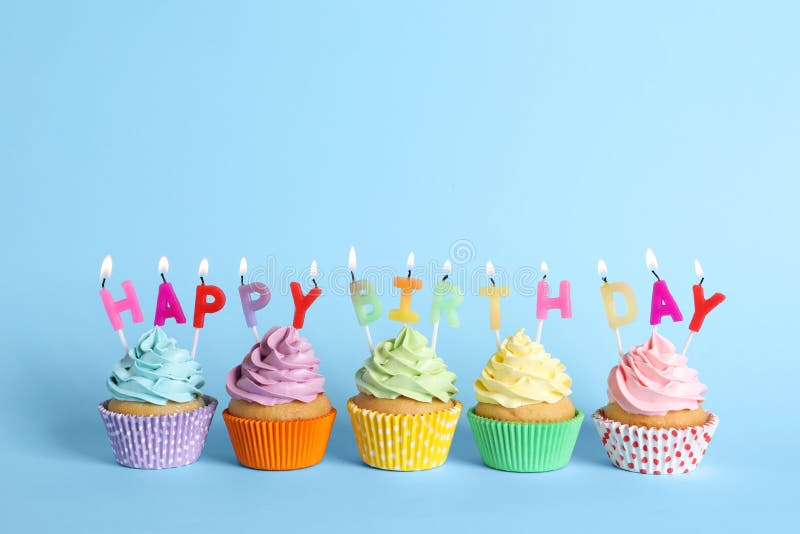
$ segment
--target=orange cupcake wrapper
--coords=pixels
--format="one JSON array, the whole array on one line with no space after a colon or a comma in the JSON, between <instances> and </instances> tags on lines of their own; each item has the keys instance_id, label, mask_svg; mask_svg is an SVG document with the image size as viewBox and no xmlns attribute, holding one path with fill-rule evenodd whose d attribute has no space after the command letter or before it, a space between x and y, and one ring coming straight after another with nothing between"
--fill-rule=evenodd
<instances>
[{"instance_id":1,"label":"orange cupcake wrapper","mask_svg":"<svg viewBox=\"0 0 800 534\"><path fill-rule=\"evenodd\" d=\"M372 467L388 470L401 471L413 471L431 469L442 465L447 458L460 414L462 410L462 404L454 400L455 405L451 408L421 415L392 415L360 408L350 399L347 404L360 456L363 462Z\"/></svg>"},{"instance_id":2,"label":"orange cupcake wrapper","mask_svg":"<svg viewBox=\"0 0 800 534\"><path fill-rule=\"evenodd\" d=\"M233 415L226 409L222 413L238 462L247 467L263 470L288 470L304 468L317 464L323 459L331 432L336 413L335 408L322 417L307 420L273 421L249 419Z\"/></svg>"}]
</instances>

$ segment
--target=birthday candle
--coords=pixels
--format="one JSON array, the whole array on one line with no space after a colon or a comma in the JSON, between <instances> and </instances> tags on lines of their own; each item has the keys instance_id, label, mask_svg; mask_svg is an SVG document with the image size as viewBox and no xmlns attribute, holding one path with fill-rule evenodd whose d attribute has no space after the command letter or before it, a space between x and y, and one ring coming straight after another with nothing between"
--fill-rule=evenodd
<instances>
[{"instance_id":1,"label":"birthday candle","mask_svg":"<svg viewBox=\"0 0 800 534\"><path fill-rule=\"evenodd\" d=\"M351 276L351 281L349 288L352 303L359 325L364 327L369 348L370 354L374 351L369 325L380 318L383 310L383 306L375 291L374 286L366 279L355 280L355 271L357 264L355 249L351 246L348 259L348 266Z\"/></svg>"},{"instance_id":2,"label":"birthday candle","mask_svg":"<svg viewBox=\"0 0 800 534\"><path fill-rule=\"evenodd\" d=\"M267 306L271 299L271 295L269 287L265 284L260 282L253 282L245 284L244 277L247 272L247 262L245 256L240 259L240 282L239 293L243 312L247 326L251 329L257 343L260 339L257 328L257 320L255 312ZM253 298L254 294L258 297Z\"/></svg>"},{"instance_id":3,"label":"birthday candle","mask_svg":"<svg viewBox=\"0 0 800 534\"><path fill-rule=\"evenodd\" d=\"M204 325L205 315L215 313L221 310L224 306L226 302L226 297L222 289L217 286L205 284L205 277L208 272L208 263L207 259L203 259L200 264L198 272L200 278L201 284L196 287L196 295L193 321L193 325L195 329L193 345L191 355L195 357L200 331ZM209 302L208 297L213 299Z\"/></svg>"},{"instance_id":4,"label":"birthday candle","mask_svg":"<svg viewBox=\"0 0 800 534\"><path fill-rule=\"evenodd\" d=\"M138 298L131 280L124 280L121 285L126 297L115 302L110 291L105 286L107 278L110 278L112 270L112 260L111 256L106 256L102 262L100 275L102 279L100 293L101 299L113 329L118 333L124 352L128 353L128 346L124 334L124 323L121 316L122 311L130 311L133 323L138 323L143 321L143 317Z\"/></svg>"},{"instance_id":5,"label":"birthday candle","mask_svg":"<svg viewBox=\"0 0 800 534\"><path fill-rule=\"evenodd\" d=\"M607 265L601 258L598 262L598 274L604 283L600 286L600 290L609 327L615 331L619 353L622 355L623 351L619 328L633 322L636 318L638 312L634 293L632 287L623 282L617 282L609 283L607 279ZM620 315L617 310L614 296L617 293L621 295L625 303L625 315Z\"/></svg>"},{"instance_id":6,"label":"birthday candle","mask_svg":"<svg viewBox=\"0 0 800 534\"><path fill-rule=\"evenodd\" d=\"M443 265L443 269L446 273L441 280L435 285L430 315L430 319L433 324L433 333L431 339L431 347L435 351L437 341L439 324L442 313L444 313L449 326L455 328L459 327L459 319L457 313L457 309L462 303L464 298L463 293L459 287L448 280L449 275L452 269L450 260L446 260Z\"/></svg>"},{"instance_id":7,"label":"birthday candle","mask_svg":"<svg viewBox=\"0 0 800 534\"><path fill-rule=\"evenodd\" d=\"M671 294L667 286L666 281L661 279L656 272L658 265L656 258L652 250L648 248L646 252L646 263L648 268L656 278L653 288L651 306L650 322L655 332L655 328L661 321L664 316L670 316L674 322L681 322L683 318L677 303Z\"/></svg>"},{"instance_id":8,"label":"birthday candle","mask_svg":"<svg viewBox=\"0 0 800 534\"><path fill-rule=\"evenodd\" d=\"M690 323L689 328L690 332L682 350L684 356L695 333L699 332L707 315L716 307L724 301L726 297L724 294L718 292L713 294L709 299L705 299L703 286L704 278L704 273L699 261L695 259L694 263L696 276L701 279L698 284L693 285L693 297L695 310Z\"/></svg>"},{"instance_id":9,"label":"birthday candle","mask_svg":"<svg viewBox=\"0 0 800 534\"><path fill-rule=\"evenodd\" d=\"M508 286L497 286L494 279L495 269L492 261L487 261L486 266L486 273L491 283L491 286L484 286L479 288L479 295L489 297L490 305L490 328L494 331L497 345L500 346L500 334L499 332L501 327L500 302L501 297L509 296L510 291Z\"/></svg>"},{"instance_id":10,"label":"birthday candle","mask_svg":"<svg viewBox=\"0 0 800 534\"><path fill-rule=\"evenodd\" d=\"M182 324L186 322L185 316L171 283L166 281L165 275L168 271L169 267L168 261L166 257L161 257L159 261L158 269L163 282L159 285L154 324L156 326L163 326L167 318L174 318L178 324Z\"/></svg>"},{"instance_id":11,"label":"birthday candle","mask_svg":"<svg viewBox=\"0 0 800 534\"><path fill-rule=\"evenodd\" d=\"M299 329L303 327L306 312L313 302L322 294L322 290L318 286L315 278L317 274L317 262L313 260L310 267L310 274L314 286L305 296L302 292L302 288L298 282L290 282L290 288L295 307L295 311L293 321L294 328Z\"/></svg>"},{"instance_id":12,"label":"birthday candle","mask_svg":"<svg viewBox=\"0 0 800 534\"><path fill-rule=\"evenodd\" d=\"M411 310L412 296L414 291L422 288L422 279L412 278L411 274L414 266L414 253L410 252L407 262L408 269L408 273L407 277L398 276L394 278L393 285L397 288L401 290L401 294L399 308L390 310L388 316L390 320L398 321L404 323L417 323L419 320L419 314Z\"/></svg>"},{"instance_id":13,"label":"birthday candle","mask_svg":"<svg viewBox=\"0 0 800 534\"><path fill-rule=\"evenodd\" d=\"M558 297L549 297L549 285L546 280L548 269L548 262L542 261L540 267L543 276L537 286L537 299L536 316L539 322L537 331L536 342L540 344L542 332L544 322L547 318L549 310L554 309L558 309L562 318L572 318L571 306L570 283L568 280L562 280L559 285L559 293Z\"/></svg>"}]
</instances>

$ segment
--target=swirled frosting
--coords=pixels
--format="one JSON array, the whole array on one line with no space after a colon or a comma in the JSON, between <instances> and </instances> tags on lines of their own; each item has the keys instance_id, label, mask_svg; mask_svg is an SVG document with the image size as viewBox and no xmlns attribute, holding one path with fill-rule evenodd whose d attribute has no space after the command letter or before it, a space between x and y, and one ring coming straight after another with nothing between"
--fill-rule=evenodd
<instances>
[{"instance_id":1,"label":"swirled frosting","mask_svg":"<svg viewBox=\"0 0 800 534\"><path fill-rule=\"evenodd\" d=\"M204 385L201 366L192 357L189 351L177 347L175 340L171 338L158 326L140 336L138 343L116 365L106 384L114 398L119 400L145 402L164 406L168 401L179 402L189 402L202 393L198 389Z\"/></svg>"},{"instance_id":2,"label":"swirled frosting","mask_svg":"<svg viewBox=\"0 0 800 534\"><path fill-rule=\"evenodd\" d=\"M565 373L565 366L557 359L551 357L544 349L542 344L535 342L520 329L517 333L505 339L497 351L490 359L474 385L477 400L481 402L501 405L507 408L515 408L526 405L541 403L555 403L571 394L572 379Z\"/></svg>"},{"instance_id":3,"label":"swirled frosting","mask_svg":"<svg viewBox=\"0 0 800 534\"><path fill-rule=\"evenodd\" d=\"M675 347L666 339L655 332L647 343L633 348L621 357L618 365L612 368L608 377L608 396L610 401L615 402L627 412L645 415L664 415L669 411L697 409L704 399L702 395L708 388L699 381L697 371L687 366L687 357L675 353Z\"/></svg>"},{"instance_id":4,"label":"swirled frosting","mask_svg":"<svg viewBox=\"0 0 800 534\"><path fill-rule=\"evenodd\" d=\"M260 404L266 406L271 406L288 403L293 401L310 402L323 392L324 378L318 372L319 361L316 357L309 341L300 335L296 328L289 326L271 328L243 359L242 363L229 371L226 381L226 390L232 398Z\"/></svg>"},{"instance_id":5,"label":"swirled frosting","mask_svg":"<svg viewBox=\"0 0 800 534\"><path fill-rule=\"evenodd\" d=\"M433 349L427 346L427 339L419 332L405 325L396 338L387 340L378 344L370 358L364 362L364 366L357 371L355 377L357 387L360 392L384 399L394 399L401 396L424 402L430 402L435 398L444 402L448 402L451 396L458 391L455 385L456 375L448 370L444 361L438 357Z\"/></svg>"}]
</instances>

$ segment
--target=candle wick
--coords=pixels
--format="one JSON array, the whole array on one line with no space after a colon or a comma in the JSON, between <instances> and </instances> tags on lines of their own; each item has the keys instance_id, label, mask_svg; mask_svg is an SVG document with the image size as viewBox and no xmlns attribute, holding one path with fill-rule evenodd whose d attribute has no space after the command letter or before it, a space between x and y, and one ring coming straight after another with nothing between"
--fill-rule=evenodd
<instances>
[{"instance_id":1,"label":"candle wick","mask_svg":"<svg viewBox=\"0 0 800 534\"><path fill-rule=\"evenodd\" d=\"M204 277L202 276L200 276L201 284L204 285L205 285Z\"/></svg>"},{"instance_id":2,"label":"candle wick","mask_svg":"<svg viewBox=\"0 0 800 534\"><path fill-rule=\"evenodd\" d=\"M602 276L602 281L607 284L608 283L607 279L608 278L604 276L603 278Z\"/></svg>"},{"instance_id":3,"label":"candle wick","mask_svg":"<svg viewBox=\"0 0 800 534\"><path fill-rule=\"evenodd\" d=\"M655 270L651 270L652 274L656 277L656 279L660 281L661 280L659 276L656 272Z\"/></svg>"},{"instance_id":4,"label":"candle wick","mask_svg":"<svg viewBox=\"0 0 800 534\"><path fill-rule=\"evenodd\" d=\"M704 276L702 279L701 277L701 281L700 279L699 285L702 286L704 280Z\"/></svg>"},{"instance_id":5,"label":"candle wick","mask_svg":"<svg viewBox=\"0 0 800 534\"><path fill-rule=\"evenodd\" d=\"M448 279L449 275L447 274L445 274L442 279L442 281L446 281Z\"/></svg>"},{"instance_id":6,"label":"candle wick","mask_svg":"<svg viewBox=\"0 0 800 534\"><path fill-rule=\"evenodd\" d=\"M353 271L350 271L351 277L351 281L355 282L355 276Z\"/></svg>"},{"instance_id":7,"label":"candle wick","mask_svg":"<svg viewBox=\"0 0 800 534\"><path fill-rule=\"evenodd\" d=\"M315 279L312 279L312 283L313 282L315 288L319 287L318 286L317 283Z\"/></svg>"},{"instance_id":8,"label":"candle wick","mask_svg":"<svg viewBox=\"0 0 800 534\"><path fill-rule=\"evenodd\" d=\"M164 273L160 273L160 277L161 276L163 282L166 283L166 281Z\"/></svg>"},{"instance_id":9,"label":"candle wick","mask_svg":"<svg viewBox=\"0 0 800 534\"><path fill-rule=\"evenodd\" d=\"M410 268L408 271L408 276L406 277L411 278L411 277L412 272Z\"/></svg>"},{"instance_id":10,"label":"candle wick","mask_svg":"<svg viewBox=\"0 0 800 534\"><path fill-rule=\"evenodd\" d=\"M545 273L542 278L542 280L545 280L547 276L547 274Z\"/></svg>"},{"instance_id":11,"label":"candle wick","mask_svg":"<svg viewBox=\"0 0 800 534\"><path fill-rule=\"evenodd\" d=\"M242 275L240 275L240 280L242 287L244 284L244 276Z\"/></svg>"},{"instance_id":12,"label":"candle wick","mask_svg":"<svg viewBox=\"0 0 800 534\"><path fill-rule=\"evenodd\" d=\"M492 277L490 277L490 281L493 287L496 285L495 282L494 278Z\"/></svg>"},{"instance_id":13,"label":"candle wick","mask_svg":"<svg viewBox=\"0 0 800 534\"><path fill-rule=\"evenodd\" d=\"M105 276L102 280L101 285L101 289L103 289L105 285L106 280Z\"/></svg>"}]
</instances>

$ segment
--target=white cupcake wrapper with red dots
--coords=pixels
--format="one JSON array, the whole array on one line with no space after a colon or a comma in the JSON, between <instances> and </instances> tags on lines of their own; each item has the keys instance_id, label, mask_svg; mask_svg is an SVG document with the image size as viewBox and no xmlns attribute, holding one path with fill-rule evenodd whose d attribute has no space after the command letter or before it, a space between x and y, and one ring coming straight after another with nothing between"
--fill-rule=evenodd
<instances>
[{"instance_id":1,"label":"white cupcake wrapper with red dots","mask_svg":"<svg viewBox=\"0 0 800 534\"><path fill-rule=\"evenodd\" d=\"M699 464L705 454L712 437L719 423L718 418L710 412L707 422L703 425L685 428L662 428L635 426L625 424L606 418L601 410L597 410L592 417L608 457L615 466L625 470L646 474L678 474L692 472Z\"/></svg>"}]
</instances>

